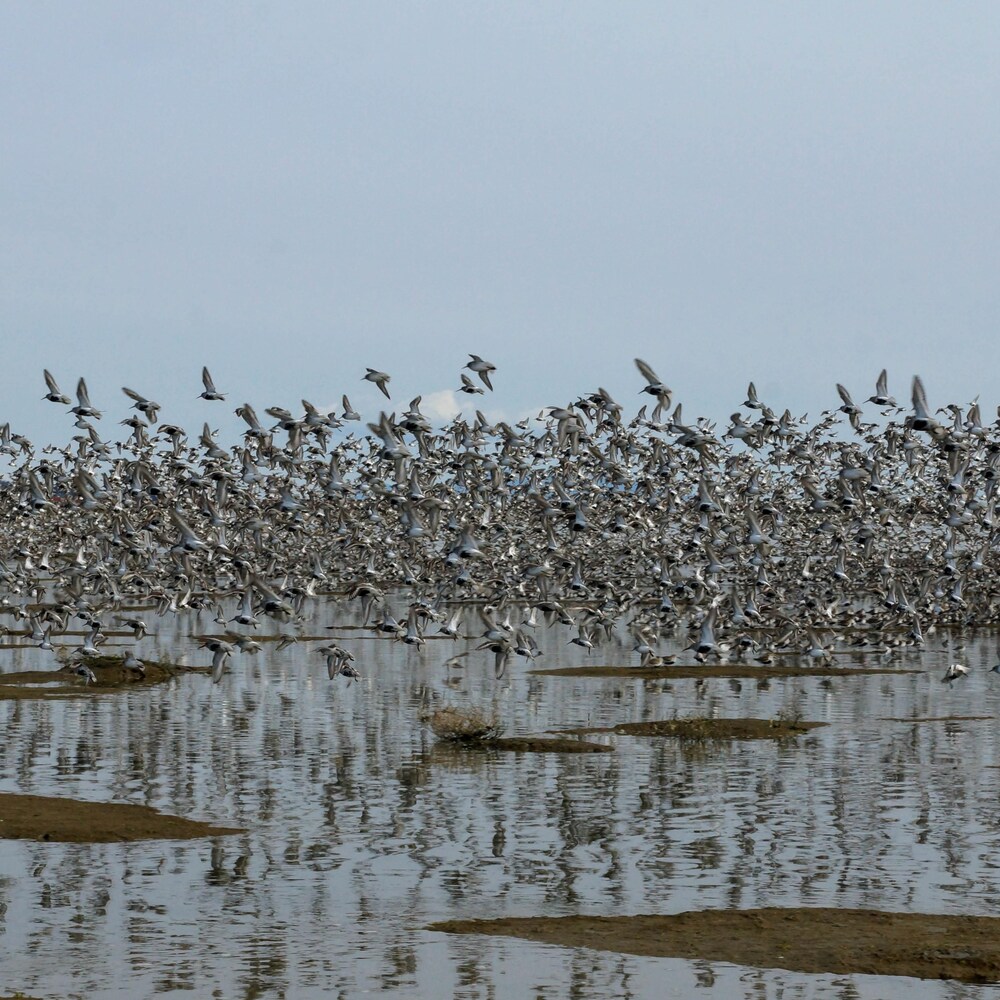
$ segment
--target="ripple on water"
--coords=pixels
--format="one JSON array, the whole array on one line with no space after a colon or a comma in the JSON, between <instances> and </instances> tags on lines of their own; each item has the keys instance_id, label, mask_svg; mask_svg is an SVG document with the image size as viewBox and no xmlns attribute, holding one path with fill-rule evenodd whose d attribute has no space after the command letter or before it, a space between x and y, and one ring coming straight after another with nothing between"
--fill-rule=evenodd
<instances>
[{"instance_id":1,"label":"ripple on water","mask_svg":"<svg viewBox=\"0 0 1000 1000\"><path fill-rule=\"evenodd\" d=\"M302 996L378 991L387 995L564 995L568 981L588 995L785 995L836 995L836 978L677 960L578 952L524 942L447 940L419 929L435 920L457 917L590 913L677 912L691 908L808 905L992 914L1000 911L1000 870L995 858L997 727L953 716L998 715L1000 682L982 670L952 687L940 684L945 652L899 660L922 673L777 680L582 678L529 676L514 666L499 684L488 665L468 659L459 688L443 685L445 649L416 652L385 641L365 645L362 683L330 683L306 646L264 650L215 686L194 675L139 693L81 701L0 703L2 790L130 802L247 829L228 840L93 846L0 841L0 921L4 981L40 995L84 992L95 997L179 992L278 993L297 983ZM830 724L788 743L688 743L664 737L606 737L616 752L590 756L470 753L437 744L418 719L429 704L493 705L512 734L700 715L717 718L797 716ZM189 637L210 625L158 621L157 656L201 656ZM906 993L893 979L852 977L856 995L894 997ZM918 996L961 996L953 987L921 984ZM129 984L108 984L108 967L129 970ZM562 643L559 663L586 662ZM886 719L941 718L920 724Z\"/></svg>"}]
</instances>

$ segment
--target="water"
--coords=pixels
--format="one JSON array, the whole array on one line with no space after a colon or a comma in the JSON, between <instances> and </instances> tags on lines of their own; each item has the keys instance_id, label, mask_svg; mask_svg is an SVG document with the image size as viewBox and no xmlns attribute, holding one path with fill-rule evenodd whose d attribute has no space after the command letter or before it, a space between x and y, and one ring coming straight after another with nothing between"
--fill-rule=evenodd
<instances>
[{"instance_id":1,"label":"water","mask_svg":"<svg viewBox=\"0 0 1000 1000\"><path fill-rule=\"evenodd\" d=\"M475 653L449 671L443 661L476 642L431 641L422 649L345 631L365 680L329 682L317 641L232 659L233 671L215 688L201 675L140 691L75 700L1 702L0 790L130 802L247 830L222 839L87 846L0 840L0 989L38 996L348 997L361 995L487 998L629 996L776 997L982 997L983 988L889 977L825 976L541 946L512 939L447 936L422 930L431 921L455 917L672 912L701 908L810 905L1000 915L998 714L1000 678L988 672L995 639L964 637L971 676L949 687L939 679L955 655L940 634L890 663L920 672L836 678L654 681L532 676L518 659L497 682L489 652ZM436 743L419 718L431 706L471 703L496 706L510 734L699 714L774 717L781 713L830 723L792 742L683 743L671 739L595 736L616 746L615 755L553 755L458 751ZM209 662L189 636L218 629L208 616L160 619L137 650L146 657ZM588 662L586 652L566 644L573 630L538 630L544 667ZM34 649L0 648L0 668L15 671L51 661ZM317 602L307 633L350 620L354 610ZM633 662L630 648L614 642L595 651L589 662ZM989 721L892 722L889 717L989 715Z\"/></svg>"}]
</instances>

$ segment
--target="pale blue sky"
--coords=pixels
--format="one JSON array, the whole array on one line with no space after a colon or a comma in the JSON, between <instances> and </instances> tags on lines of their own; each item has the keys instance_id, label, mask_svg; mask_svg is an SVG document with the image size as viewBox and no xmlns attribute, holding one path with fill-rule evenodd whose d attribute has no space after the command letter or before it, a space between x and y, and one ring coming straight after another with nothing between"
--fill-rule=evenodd
<instances>
[{"instance_id":1,"label":"pale blue sky","mask_svg":"<svg viewBox=\"0 0 1000 1000\"><path fill-rule=\"evenodd\" d=\"M30 2L0 5L0 327L3 346L0 421L41 440L66 440L75 431L65 409L43 401L42 367L51 369L67 393L84 374L107 426L128 413L125 384L165 404L161 417L198 431L203 419L235 430L234 406L334 404L344 391L372 419L383 400L361 377L368 364L392 373L393 404L455 387L469 351L496 363L495 396L473 401L512 416L605 385L631 409L640 403L633 356L645 357L685 404L685 414L724 417L742 400L751 377L771 406L812 414L837 404L836 380L864 399L883 365L900 400L919 371L935 406L981 394L989 416L1000 397L1000 200L1000 7L990 3L450 3L269 3ZM227 404L199 401L201 364L211 367Z\"/></svg>"}]
</instances>

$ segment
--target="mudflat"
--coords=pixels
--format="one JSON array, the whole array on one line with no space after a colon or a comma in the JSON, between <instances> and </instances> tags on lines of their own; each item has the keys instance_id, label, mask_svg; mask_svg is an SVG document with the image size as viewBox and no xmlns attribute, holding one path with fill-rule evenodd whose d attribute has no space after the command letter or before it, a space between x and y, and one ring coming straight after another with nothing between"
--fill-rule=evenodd
<instances>
[{"instance_id":1,"label":"mudflat","mask_svg":"<svg viewBox=\"0 0 1000 1000\"><path fill-rule=\"evenodd\" d=\"M0 793L0 839L27 839L69 843L109 843L156 839L188 839L236 834L243 831L161 813L148 807L122 803L91 802L59 797Z\"/></svg>"},{"instance_id":2,"label":"mudflat","mask_svg":"<svg viewBox=\"0 0 1000 1000\"><path fill-rule=\"evenodd\" d=\"M427 928L448 933L514 936L536 942L648 956L696 959L813 973L888 975L982 983L1000 982L1000 918L828 908L765 908L745 910L706 910L675 914L610 917L590 916L442 921Z\"/></svg>"}]
</instances>

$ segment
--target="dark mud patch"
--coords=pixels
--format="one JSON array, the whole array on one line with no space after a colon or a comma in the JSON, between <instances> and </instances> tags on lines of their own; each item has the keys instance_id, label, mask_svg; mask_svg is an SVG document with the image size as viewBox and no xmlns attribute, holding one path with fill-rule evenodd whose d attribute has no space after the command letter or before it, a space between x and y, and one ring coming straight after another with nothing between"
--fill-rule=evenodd
<instances>
[{"instance_id":1,"label":"dark mud patch","mask_svg":"<svg viewBox=\"0 0 1000 1000\"><path fill-rule=\"evenodd\" d=\"M991 983L1000 981L1000 918L919 914L823 908L768 908L622 917L511 918L490 920L453 920L432 924L428 929L450 933L512 936L537 942L648 956L704 960L809 973L885 975Z\"/></svg>"},{"instance_id":2,"label":"dark mud patch","mask_svg":"<svg viewBox=\"0 0 1000 1000\"><path fill-rule=\"evenodd\" d=\"M628 678L646 680L709 678L763 679L789 677L833 677L871 675L909 674L923 672L915 669L862 667L839 667L827 665L813 665L806 667L775 665L724 664L704 665L690 664L652 667L633 667L617 665L585 665L581 666L533 669L527 672L536 675L605 678Z\"/></svg>"},{"instance_id":3,"label":"dark mud patch","mask_svg":"<svg viewBox=\"0 0 1000 1000\"><path fill-rule=\"evenodd\" d=\"M99 803L56 797L0 793L0 839L26 839L70 843L113 843L155 839L187 839L237 834L243 831L160 813L148 807L121 803Z\"/></svg>"},{"instance_id":4,"label":"dark mud patch","mask_svg":"<svg viewBox=\"0 0 1000 1000\"><path fill-rule=\"evenodd\" d=\"M559 731L579 735L606 733L630 736L655 736L672 737L684 740L749 740L794 738L827 723L792 719L720 718L692 717L674 719L620 724L609 728L583 728Z\"/></svg>"},{"instance_id":5,"label":"dark mud patch","mask_svg":"<svg viewBox=\"0 0 1000 1000\"><path fill-rule=\"evenodd\" d=\"M141 660L145 667L145 677L125 668L120 657L101 657L85 659L85 664L94 673L95 681L90 683L67 666L55 670L23 671L0 674L0 700L52 699L85 697L129 690L161 684L181 675L192 673L205 674L210 672L209 667L190 667L149 660Z\"/></svg>"}]
</instances>

